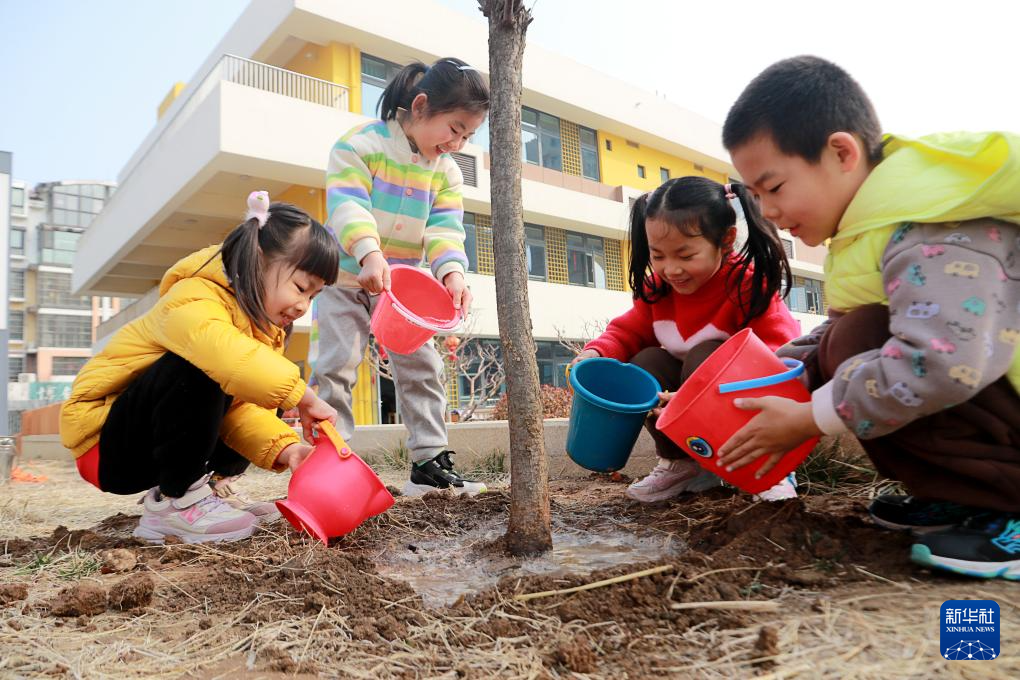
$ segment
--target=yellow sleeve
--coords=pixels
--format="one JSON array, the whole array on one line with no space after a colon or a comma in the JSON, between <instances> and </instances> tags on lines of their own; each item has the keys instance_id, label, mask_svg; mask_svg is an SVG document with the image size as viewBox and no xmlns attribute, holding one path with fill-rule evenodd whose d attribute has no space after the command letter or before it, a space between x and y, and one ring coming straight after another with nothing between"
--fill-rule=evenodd
<instances>
[{"instance_id":1,"label":"yellow sleeve","mask_svg":"<svg viewBox=\"0 0 1020 680\"><path fill-rule=\"evenodd\" d=\"M221 439L231 448L259 467L279 472L286 468L275 466L276 460L282 450L291 444L300 442L299 436L286 423L276 416L275 411L235 399L222 422L220 432Z\"/></svg>"}]
</instances>

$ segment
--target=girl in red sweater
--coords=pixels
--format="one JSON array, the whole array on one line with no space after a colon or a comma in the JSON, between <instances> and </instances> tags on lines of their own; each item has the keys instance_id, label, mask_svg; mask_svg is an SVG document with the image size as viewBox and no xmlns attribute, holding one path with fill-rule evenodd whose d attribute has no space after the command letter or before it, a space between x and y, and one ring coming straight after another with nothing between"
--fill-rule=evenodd
<instances>
[{"instance_id":1,"label":"girl in red sweater","mask_svg":"<svg viewBox=\"0 0 1020 680\"><path fill-rule=\"evenodd\" d=\"M736 183L724 185L703 177L692 176L673 179L638 199L633 206L630 225L631 257L629 281L634 294L634 308L613 320L601 336L588 343L573 363L602 355L637 365L655 376L664 390L660 395L664 404L694 370L730 336L749 326L773 351L801 334L799 325L780 298L781 282L791 283L788 263L775 227L764 219L744 186ZM666 436L654 428L661 407L654 410L645 425L655 441L659 462L648 476L628 487L627 496L646 503L663 500L686 492L696 492L720 485L721 479L702 468ZM796 497L795 482L792 477L760 495L768 500ZM734 200L738 200L748 227L747 239L737 252L734 247L737 233Z\"/></svg>"}]
</instances>

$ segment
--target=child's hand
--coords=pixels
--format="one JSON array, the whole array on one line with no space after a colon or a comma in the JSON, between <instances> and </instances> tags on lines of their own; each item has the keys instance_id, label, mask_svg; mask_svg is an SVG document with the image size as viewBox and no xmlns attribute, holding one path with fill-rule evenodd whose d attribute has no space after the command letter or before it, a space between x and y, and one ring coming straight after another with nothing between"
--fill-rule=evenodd
<instances>
[{"instance_id":1,"label":"child's hand","mask_svg":"<svg viewBox=\"0 0 1020 680\"><path fill-rule=\"evenodd\" d=\"M775 466L785 453L795 448L807 440L822 433L815 423L810 402L803 403L782 397L768 396L769 397L734 399L734 405L743 410L756 410L761 411L730 438L719 450L718 464L731 471L751 463L766 454L770 459L756 472L756 478L761 478Z\"/></svg>"},{"instance_id":2,"label":"child's hand","mask_svg":"<svg viewBox=\"0 0 1020 680\"><path fill-rule=\"evenodd\" d=\"M282 450L277 458L277 463L288 467L292 472L296 470L312 452L315 449L310 445L302 443L293 443Z\"/></svg>"},{"instance_id":3,"label":"child's hand","mask_svg":"<svg viewBox=\"0 0 1020 680\"><path fill-rule=\"evenodd\" d=\"M660 401L659 405L653 408L650 413L652 417L658 417L669 402L675 395L675 392L664 391L657 393Z\"/></svg>"},{"instance_id":4,"label":"child's hand","mask_svg":"<svg viewBox=\"0 0 1020 680\"><path fill-rule=\"evenodd\" d=\"M380 251L375 251L364 257L361 263L361 269L357 277L357 282L363 289L372 294L378 294L385 290L390 290L390 265Z\"/></svg>"},{"instance_id":5,"label":"child's hand","mask_svg":"<svg viewBox=\"0 0 1020 680\"><path fill-rule=\"evenodd\" d=\"M572 367L578 363L587 359L600 357L601 355L597 350L591 349L587 349L581 351L571 362L568 366Z\"/></svg>"},{"instance_id":6,"label":"child's hand","mask_svg":"<svg viewBox=\"0 0 1020 680\"><path fill-rule=\"evenodd\" d=\"M469 311L473 296L466 282L462 273L455 271L446 275L443 280L443 284L447 289L452 299L455 308L461 310L462 316L466 316Z\"/></svg>"},{"instance_id":7,"label":"child's hand","mask_svg":"<svg viewBox=\"0 0 1020 680\"><path fill-rule=\"evenodd\" d=\"M328 421L335 425L337 415L337 411L325 401L319 398L315 392L309 387L305 392L297 407L298 408L305 440L309 442L313 441L312 426L321 421Z\"/></svg>"}]
</instances>

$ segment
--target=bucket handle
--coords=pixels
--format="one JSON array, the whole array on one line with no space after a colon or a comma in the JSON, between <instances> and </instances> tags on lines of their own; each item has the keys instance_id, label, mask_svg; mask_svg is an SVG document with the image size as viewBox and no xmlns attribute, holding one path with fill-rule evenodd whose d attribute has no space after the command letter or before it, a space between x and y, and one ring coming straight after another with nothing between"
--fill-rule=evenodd
<instances>
[{"instance_id":1,"label":"bucket handle","mask_svg":"<svg viewBox=\"0 0 1020 680\"><path fill-rule=\"evenodd\" d=\"M324 434L333 444L336 449L341 460L349 458L353 452L334 427L329 421L324 420L317 423L316 426L319 430L320 434Z\"/></svg>"},{"instance_id":2,"label":"bucket handle","mask_svg":"<svg viewBox=\"0 0 1020 680\"><path fill-rule=\"evenodd\" d=\"M769 386L779 384L799 377L805 369L802 361L789 358L782 358L783 363L790 369L773 375L741 381L721 384L718 387L719 394L723 394Z\"/></svg>"}]
</instances>

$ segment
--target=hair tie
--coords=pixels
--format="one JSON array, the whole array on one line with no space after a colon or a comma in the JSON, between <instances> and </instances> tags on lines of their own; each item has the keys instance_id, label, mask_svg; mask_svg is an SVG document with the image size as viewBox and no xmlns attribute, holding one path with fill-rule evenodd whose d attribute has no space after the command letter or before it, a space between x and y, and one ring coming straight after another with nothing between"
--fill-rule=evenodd
<instances>
[{"instance_id":1,"label":"hair tie","mask_svg":"<svg viewBox=\"0 0 1020 680\"><path fill-rule=\"evenodd\" d=\"M732 200L738 197L735 194L730 183L724 184L725 198L728 200Z\"/></svg>"},{"instance_id":2,"label":"hair tie","mask_svg":"<svg viewBox=\"0 0 1020 680\"><path fill-rule=\"evenodd\" d=\"M248 210L245 217L245 221L255 218L258 222L260 229L264 227L269 217L269 209L270 203L268 191L254 191L249 194L247 201Z\"/></svg>"}]
</instances>

